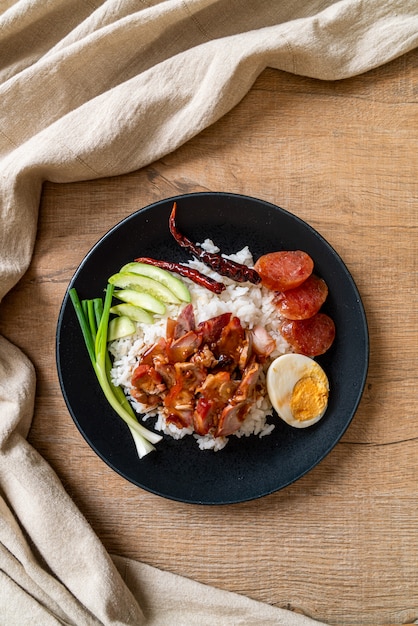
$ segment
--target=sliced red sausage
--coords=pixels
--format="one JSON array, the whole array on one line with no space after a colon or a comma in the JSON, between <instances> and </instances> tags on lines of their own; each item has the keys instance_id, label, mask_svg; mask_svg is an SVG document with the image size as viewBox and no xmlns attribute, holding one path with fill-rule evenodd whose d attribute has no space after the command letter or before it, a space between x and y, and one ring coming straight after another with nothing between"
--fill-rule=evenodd
<instances>
[{"instance_id":1,"label":"sliced red sausage","mask_svg":"<svg viewBox=\"0 0 418 626\"><path fill-rule=\"evenodd\" d=\"M326 352L331 346L335 337L335 326L333 320L327 315L323 313L318 313L311 318L304 320L285 320L281 326L281 334L294 349L298 353L312 357L320 355Z\"/></svg>"},{"instance_id":2,"label":"sliced red sausage","mask_svg":"<svg viewBox=\"0 0 418 626\"><path fill-rule=\"evenodd\" d=\"M261 278L262 284L269 289L276 291L286 291L297 287L305 281L312 273L314 264L312 258L305 252L298 250L292 251L280 251L269 253L260 257L255 264L255 269Z\"/></svg>"},{"instance_id":3,"label":"sliced red sausage","mask_svg":"<svg viewBox=\"0 0 418 626\"><path fill-rule=\"evenodd\" d=\"M296 320L308 319L317 313L327 298L328 292L328 288L324 280L313 274L311 274L300 286L285 292L280 292L275 296L274 301L281 315L287 319Z\"/></svg>"}]
</instances>

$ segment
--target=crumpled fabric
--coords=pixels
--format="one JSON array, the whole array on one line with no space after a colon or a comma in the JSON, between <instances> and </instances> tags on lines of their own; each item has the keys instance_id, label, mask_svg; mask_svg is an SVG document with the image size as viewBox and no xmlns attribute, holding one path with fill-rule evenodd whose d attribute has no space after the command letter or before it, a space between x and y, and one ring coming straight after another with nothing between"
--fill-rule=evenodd
<instances>
[{"instance_id":1,"label":"crumpled fabric","mask_svg":"<svg viewBox=\"0 0 418 626\"><path fill-rule=\"evenodd\" d=\"M171 152L232 109L250 89L259 74L268 67L318 79L337 80L363 73L414 49L418 42L418 21L416 0L295 0L275 2L271 0L124 0L1 0L0 9L0 299L19 281L31 262L43 181L69 182L123 174L145 166ZM65 491L57 475L26 439L34 410L36 372L24 353L0 336L0 625L171 625L285 624L289 626L310 626L318 621L201 584L116 555L111 557Z\"/></svg>"}]
</instances>

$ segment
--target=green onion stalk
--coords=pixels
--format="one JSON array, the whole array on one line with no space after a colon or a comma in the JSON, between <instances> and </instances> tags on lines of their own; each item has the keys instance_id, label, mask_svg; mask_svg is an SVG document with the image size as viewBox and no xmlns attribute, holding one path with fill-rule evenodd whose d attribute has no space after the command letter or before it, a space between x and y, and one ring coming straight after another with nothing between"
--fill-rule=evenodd
<instances>
[{"instance_id":1,"label":"green onion stalk","mask_svg":"<svg viewBox=\"0 0 418 626\"><path fill-rule=\"evenodd\" d=\"M80 301L75 288L70 289L69 295L75 310L89 356L99 384L106 398L111 406L119 416L128 426L132 436L140 459L155 449L153 444L159 443L162 437L146 428L138 422L134 412L122 388L113 384L110 377L111 362L107 346L107 341L110 310L113 296L114 286L108 283L105 295L104 304L101 298Z\"/></svg>"}]
</instances>

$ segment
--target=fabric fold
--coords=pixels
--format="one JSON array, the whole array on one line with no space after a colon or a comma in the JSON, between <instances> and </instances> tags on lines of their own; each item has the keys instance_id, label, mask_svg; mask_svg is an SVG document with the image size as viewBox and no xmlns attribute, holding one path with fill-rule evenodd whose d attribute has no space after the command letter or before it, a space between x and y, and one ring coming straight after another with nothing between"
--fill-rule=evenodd
<instances>
[{"instance_id":1,"label":"fabric fold","mask_svg":"<svg viewBox=\"0 0 418 626\"><path fill-rule=\"evenodd\" d=\"M248 93L257 77L267 67L323 80L338 80L370 70L415 48L418 42L418 14L415 0L339 0L286 0L281 2L241 0L126 0L4 0L0 9L0 301L15 286L29 266L35 244L39 204L44 180L60 183L124 174L141 168L171 152L225 115ZM115 556L111 558L48 464L26 441L34 409L36 376L32 365L19 349L0 336L0 624L141 625L204 624L282 624L306 626L317 621L218 590ZM163 590L169 591L167 602L161 595Z\"/></svg>"},{"instance_id":2,"label":"fabric fold","mask_svg":"<svg viewBox=\"0 0 418 626\"><path fill-rule=\"evenodd\" d=\"M190 626L245 626L320 626L320 622L295 612L285 609L281 609L264 604L238 594L213 588L198 582L188 580L169 572L163 572L146 564L112 554L112 559L127 585L143 607L147 626L185 625Z\"/></svg>"},{"instance_id":3,"label":"fabric fold","mask_svg":"<svg viewBox=\"0 0 418 626\"><path fill-rule=\"evenodd\" d=\"M50 619L56 619L77 626L81 624L142 624L142 613L135 600L120 579L101 543L65 491L53 470L25 439L31 419L35 392L35 375L33 367L23 353L0 336L0 403L1 408L0 453L1 497L0 502L0 570L4 575L4 585L0 585L0 624L25 624L34 602L42 606ZM22 593L27 595L28 603L22 602ZM8 588L20 591L9 595ZM23 611L19 622L19 611ZM3 616L8 616L2 623Z\"/></svg>"}]
</instances>

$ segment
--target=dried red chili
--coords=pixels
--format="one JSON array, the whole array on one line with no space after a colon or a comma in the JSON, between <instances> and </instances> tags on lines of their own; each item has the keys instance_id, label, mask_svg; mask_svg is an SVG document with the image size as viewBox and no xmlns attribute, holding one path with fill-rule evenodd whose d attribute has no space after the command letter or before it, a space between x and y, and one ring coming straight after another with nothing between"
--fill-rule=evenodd
<instances>
[{"instance_id":1,"label":"dried red chili","mask_svg":"<svg viewBox=\"0 0 418 626\"><path fill-rule=\"evenodd\" d=\"M194 243L181 233L177 228L175 220L177 207L176 202L174 202L169 221L169 227L171 233L179 245L191 252L197 258L217 272L222 275L232 279L238 282L244 282L248 281L254 284L258 284L261 279L256 270L252 269L245 265L226 259L219 253L211 253L206 251L200 246Z\"/></svg>"},{"instance_id":2,"label":"dried red chili","mask_svg":"<svg viewBox=\"0 0 418 626\"><path fill-rule=\"evenodd\" d=\"M141 257L134 260L137 262L144 263L162 268L188 278L194 282L206 288L212 292L218 294L225 290L225 284L218 282L195 269L178 263L145 257Z\"/></svg>"}]
</instances>

